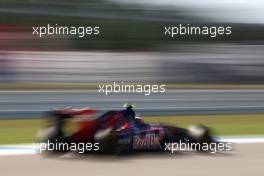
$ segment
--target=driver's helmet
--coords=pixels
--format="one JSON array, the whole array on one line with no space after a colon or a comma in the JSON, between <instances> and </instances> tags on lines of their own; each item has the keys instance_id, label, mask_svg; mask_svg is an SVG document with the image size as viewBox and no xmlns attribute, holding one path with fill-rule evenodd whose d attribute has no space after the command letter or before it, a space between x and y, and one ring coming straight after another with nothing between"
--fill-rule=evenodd
<instances>
[{"instance_id":1,"label":"driver's helmet","mask_svg":"<svg viewBox=\"0 0 264 176\"><path fill-rule=\"evenodd\" d=\"M127 109L125 110L132 110L136 107L132 104L124 104L123 107Z\"/></svg>"},{"instance_id":2,"label":"driver's helmet","mask_svg":"<svg viewBox=\"0 0 264 176\"><path fill-rule=\"evenodd\" d=\"M134 108L134 105L130 105L129 103L129 105L125 104L124 107L126 107L125 113L126 119L127 117L129 121L134 121L135 119L135 112L133 108Z\"/></svg>"}]
</instances>

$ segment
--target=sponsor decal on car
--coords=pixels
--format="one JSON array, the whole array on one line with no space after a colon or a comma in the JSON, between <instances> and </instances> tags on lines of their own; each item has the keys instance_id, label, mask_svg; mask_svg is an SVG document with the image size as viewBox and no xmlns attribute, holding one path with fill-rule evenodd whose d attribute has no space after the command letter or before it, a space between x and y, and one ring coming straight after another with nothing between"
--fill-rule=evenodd
<instances>
[{"instance_id":1,"label":"sponsor decal on car","mask_svg":"<svg viewBox=\"0 0 264 176\"><path fill-rule=\"evenodd\" d=\"M135 135L133 138L133 149L138 150L156 149L162 149L161 145L162 135L159 134L161 133L148 132L150 133L145 133L145 135L139 134L141 135Z\"/></svg>"}]
</instances>

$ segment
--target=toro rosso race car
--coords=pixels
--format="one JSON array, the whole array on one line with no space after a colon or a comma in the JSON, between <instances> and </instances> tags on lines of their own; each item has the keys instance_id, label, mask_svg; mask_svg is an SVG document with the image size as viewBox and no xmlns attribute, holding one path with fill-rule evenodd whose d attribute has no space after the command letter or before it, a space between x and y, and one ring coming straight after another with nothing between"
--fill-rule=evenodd
<instances>
[{"instance_id":1,"label":"toro rosso race car","mask_svg":"<svg viewBox=\"0 0 264 176\"><path fill-rule=\"evenodd\" d=\"M175 143L179 142L188 143L210 143L215 142L211 136L208 128L204 126L194 126L187 129L166 125L145 123L142 119L136 115L131 104L123 110L115 111L109 111L97 117L96 118L97 110L89 108L77 109L68 108L52 110L49 114L50 125L39 133L42 139L42 142L70 144L92 144L94 148L91 152L117 154L144 151L144 152L149 151L159 152L164 151L167 143ZM65 123L70 119L79 119L78 124L78 129L70 135L64 132ZM70 150L69 148L57 149L57 148L53 151L60 152L66 152Z\"/></svg>"}]
</instances>

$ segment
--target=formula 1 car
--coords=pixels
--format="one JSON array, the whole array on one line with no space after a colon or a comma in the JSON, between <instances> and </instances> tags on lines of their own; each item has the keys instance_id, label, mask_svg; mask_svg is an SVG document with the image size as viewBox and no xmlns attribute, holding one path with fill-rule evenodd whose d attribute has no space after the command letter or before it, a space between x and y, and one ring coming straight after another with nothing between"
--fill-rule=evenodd
<instances>
[{"instance_id":1,"label":"formula 1 car","mask_svg":"<svg viewBox=\"0 0 264 176\"><path fill-rule=\"evenodd\" d=\"M209 128L204 126L193 126L190 128L186 129L173 126L158 124L152 124L146 123L139 117L135 113L132 106L130 104L125 110L109 111L97 117L96 118L97 110L89 108L80 109L66 108L53 110L49 112L50 120L51 122L49 126L40 132L38 136L41 136L43 142L64 143L68 144L73 143L77 144L81 143L98 144L98 150L94 150L92 152L117 154L144 151L153 151L155 152L164 151L167 143L176 143L180 142L185 143L211 143L216 141L211 137ZM78 124L79 128L71 134L66 135L64 131L65 124L70 119L81 119ZM56 150L58 152L66 152L70 149Z\"/></svg>"}]
</instances>

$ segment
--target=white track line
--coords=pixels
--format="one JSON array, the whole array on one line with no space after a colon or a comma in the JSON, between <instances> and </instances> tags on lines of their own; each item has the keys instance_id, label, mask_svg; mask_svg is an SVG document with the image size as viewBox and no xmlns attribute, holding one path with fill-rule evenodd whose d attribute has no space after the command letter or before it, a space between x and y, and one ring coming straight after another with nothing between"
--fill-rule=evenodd
<instances>
[{"instance_id":1,"label":"white track line","mask_svg":"<svg viewBox=\"0 0 264 176\"><path fill-rule=\"evenodd\" d=\"M1 145L0 148L0 156L13 155L26 155L37 154L37 153L33 144L19 144L17 145Z\"/></svg>"},{"instance_id":2,"label":"white track line","mask_svg":"<svg viewBox=\"0 0 264 176\"><path fill-rule=\"evenodd\" d=\"M0 156L21 155L34 155L38 153L36 147L39 145L35 144L20 144L18 145L1 145L0 148ZM264 136L239 136L234 137L228 136L230 137L221 137L217 138L219 141L226 142L241 144L245 144L260 143L264 143Z\"/></svg>"},{"instance_id":3,"label":"white track line","mask_svg":"<svg viewBox=\"0 0 264 176\"><path fill-rule=\"evenodd\" d=\"M264 143L264 136L237 136L239 137L235 136L237 137L221 137L217 139L220 141L225 142L236 143L240 144L251 143Z\"/></svg>"}]
</instances>

